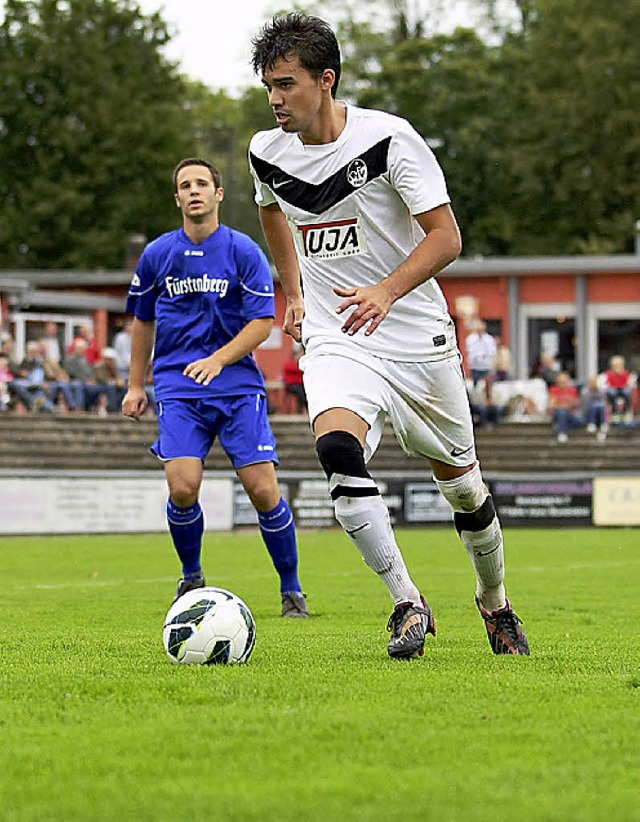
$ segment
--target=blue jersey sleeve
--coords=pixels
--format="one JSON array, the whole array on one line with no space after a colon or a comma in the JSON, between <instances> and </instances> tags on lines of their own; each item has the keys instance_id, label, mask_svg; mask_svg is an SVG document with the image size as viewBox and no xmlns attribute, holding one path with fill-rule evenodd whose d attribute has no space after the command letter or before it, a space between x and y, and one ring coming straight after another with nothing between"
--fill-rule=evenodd
<instances>
[{"instance_id":1,"label":"blue jersey sleeve","mask_svg":"<svg viewBox=\"0 0 640 822\"><path fill-rule=\"evenodd\" d=\"M243 311L247 321L268 317L275 317L275 299L273 279L268 259L262 250L255 242L245 235L236 232L235 256L242 294Z\"/></svg>"},{"instance_id":2,"label":"blue jersey sleeve","mask_svg":"<svg viewBox=\"0 0 640 822\"><path fill-rule=\"evenodd\" d=\"M154 321L156 317L155 307L157 295L155 266L152 261L153 251L153 243L145 248L139 262L135 273L132 279L126 302L126 312L134 315L142 321Z\"/></svg>"}]
</instances>

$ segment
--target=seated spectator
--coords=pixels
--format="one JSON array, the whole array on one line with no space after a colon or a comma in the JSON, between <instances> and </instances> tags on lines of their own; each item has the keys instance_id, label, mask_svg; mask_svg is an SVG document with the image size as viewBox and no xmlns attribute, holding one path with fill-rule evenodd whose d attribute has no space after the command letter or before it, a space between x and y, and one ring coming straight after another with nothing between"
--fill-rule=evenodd
<instances>
[{"instance_id":1,"label":"seated spectator","mask_svg":"<svg viewBox=\"0 0 640 822\"><path fill-rule=\"evenodd\" d=\"M597 433L597 438L600 442L605 440L608 432L608 414L609 408L605 391L599 385L597 377L590 377L581 392L582 414L587 426L587 430L591 433Z\"/></svg>"},{"instance_id":2,"label":"seated spectator","mask_svg":"<svg viewBox=\"0 0 640 822\"><path fill-rule=\"evenodd\" d=\"M570 374L564 370L557 374L556 383L549 388L549 409L551 416L551 421L555 424L558 442L563 443L568 441L568 430L584 426L584 422L579 412L580 404L580 399L577 388L572 382Z\"/></svg>"},{"instance_id":3,"label":"seated spectator","mask_svg":"<svg viewBox=\"0 0 640 822\"><path fill-rule=\"evenodd\" d=\"M96 342L93 336L93 331L90 325L83 325L77 328L75 335L67 350L67 357L76 353L78 341L84 341L83 351L83 355L91 366L100 359L100 352Z\"/></svg>"},{"instance_id":4,"label":"seated spectator","mask_svg":"<svg viewBox=\"0 0 640 822\"><path fill-rule=\"evenodd\" d=\"M104 386L106 399L106 408L108 412L115 413L119 413L121 409L121 404L127 389L127 384L126 380L119 377L118 372L116 351L110 347L103 348L101 359L97 361L93 367L94 375L97 385Z\"/></svg>"},{"instance_id":5,"label":"seated spectator","mask_svg":"<svg viewBox=\"0 0 640 822\"><path fill-rule=\"evenodd\" d=\"M494 361L494 381L507 381L511 379L512 369L512 359L510 350L500 337L496 337L496 355Z\"/></svg>"},{"instance_id":6,"label":"seated spectator","mask_svg":"<svg viewBox=\"0 0 640 822\"><path fill-rule=\"evenodd\" d=\"M476 330L467 336L466 341L467 362L471 373L471 377L474 385L481 379L492 374L497 350L495 339L486 330L486 323L479 319L476 323Z\"/></svg>"},{"instance_id":7,"label":"seated spectator","mask_svg":"<svg viewBox=\"0 0 640 822\"><path fill-rule=\"evenodd\" d=\"M24 403L29 411L34 410L52 412L54 408L47 390L44 367L40 358L40 344L36 341L27 342L25 357L19 365L10 389L15 392L19 400Z\"/></svg>"},{"instance_id":8,"label":"seated spectator","mask_svg":"<svg viewBox=\"0 0 640 822\"><path fill-rule=\"evenodd\" d=\"M471 410L474 421L479 427L487 427L491 428L495 425L499 424L504 414L504 407L496 402L493 390L493 385L491 379L486 378L482 378L474 385L472 381L468 388L468 392Z\"/></svg>"},{"instance_id":9,"label":"seated spectator","mask_svg":"<svg viewBox=\"0 0 640 822\"><path fill-rule=\"evenodd\" d=\"M302 353L302 347L294 345L291 355L285 362L283 368L283 378L285 394L286 398L292 398L293 404L293 413L303 413L307 407L307 401L306 394L303 383L303 374L299 365L299 359Z\"/></svg>"},{"instance_id":10,"label":"seated spectator","mask_svg":"<svg viewBox=\"0 0 640 822\"><path fill-rule=\"evenodd\" d=\"M4 353L0 352L0 411L5 411L9 409L11 401L10 390L10 386L13 381L14 377L13 373L9 370L9 361L8 356Z\"/></svg>"},{"instance_id":11,"label":"seated spectator","mask_svg":"<svg viewBox=\"0 0 640 822\"><path fill-rule=\"evenodd\" d=\"M625 367L625 358L620 355L615 355L610 358L609 369L604 372L603 380L607 398L611 408L613 422L633 421L632 402L632 392L634 385L634 379L632 373Z\"/></svg>"},{"instance_id":12,"label":"seated spectator","mask_svg":"<svg viewBox=\"0 0 640 822\"><path fill-rule=\"evenodd\" d=\"M59 406L61 399L65 410L75 411L82 399L73 389L68 375L59 362L55 359L47 358L47 352L49 349L47 342L44 338L40 340L40 350L41 360L45 373L46 385L49 397L54 406Z\"/></svg>"},{"instance_id":13,"label":"seated spectator","mask_svg":"<svg viewBox=\"0 0 640 822\"><path fill-rule=\"evenodd\" d=\"M69 376L71 385L81 400L79 407L84 411L96 411L100 414L106 413L107 394L105 385L98 385L93 367L84 356L89 344L82 338L78 338L75 343L74 353L67 357L64 364L65 370Z\"/></svg>"}]
</instances>

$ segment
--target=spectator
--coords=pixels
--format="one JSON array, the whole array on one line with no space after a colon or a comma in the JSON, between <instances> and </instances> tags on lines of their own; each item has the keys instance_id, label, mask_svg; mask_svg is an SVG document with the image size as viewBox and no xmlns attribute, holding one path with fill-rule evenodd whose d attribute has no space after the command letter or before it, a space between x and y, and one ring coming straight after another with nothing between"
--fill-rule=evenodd
<instances>
[{"instance_id":1,"label":"spectator","mask_svg":"<svg viewBox=\"0 0 640 822\"><path fill-rule=\"evenodd\" d=\"M131 317L127 317L124 322L124 326L114 337L113 345L118 378L127 382L129 377L129 373L131 358L131 347L133 320Z\"/></svg>"},{"instance_id":2,"label":"spectator","mask_svg":"<svg viewBox=\"0 0 640 822\"><path fill-rule=\"evenodd\" d=\"M466 337L467 360L471 373L472 380L475 387L479 380L492 374L497 350L496 341L486 330L486 323L479 319L476 323L476 330Z\"/></svg>"},{"instance_id":3,"label":"spectator","mask_svg":"<svg viewBox=\"0 0 640 822\"><path fill-rule=\"evenodd\" d=\"M285 395L286 398L292 397L294 405L294 413L303 413L307 407L307 401L303 381L303 374L299 364L299 360L302 353L302 349L298 344L294 344L290 357L285 362L283 368L283 376ZM286 406L289 407L288 401Z\"/></svg>"},{"instance_id":4,"label":"spectator","mask_svg":"<svg viewBox=\"0 0 640 822\"><path fill-rule=\"evenodd\" d=\"M40 344L36 341L27 342L26 355L18 367L16 376L12 384L12 388L18 397L26 406L28 410L34 410L52 412L54 409L48 394L45 379L45 371L40 356Z\"/></svg>"},{"instance_id":5,"label":"spectator","mask_svg":"<svg viewBox=\"0 0 640 822\"><path fill-rule=\"evenodd\" d=\"M54 406L58 405L61 396L66 410L75 410L81 400L78 396L78 392L73 389L68 375L58 360L48 358L47 354L51 349L46 338L40 340L40 352L41 360L45 373L46 384L50 400Z\"/></svg>"},{"instance_id":6,"label":"spectator","mask_svg":"<svg viewBox=\"0 0 640 822\"><path fill-rule=\"evenodd\" d=\"M509 347L504 343L500 337L496 337L496 345L497 349L494 364L494 381L507 381L511 379L512 369L512 359Z\"/></svg>"},{"instance_id":7,"label":"spectator","mask_svg":"<svg viewBox=\"0 0 640 822\"><path fill-rule=\"evenodd\" d=\"M599 385L597 377L590 377L586 384L581 391L582 411L583 417L586 421L587 425L587 430L591 433L597 433L597 439L602 442L606 439L608 428L607 418L608 414L608 405L606 393Z\"/></svg>"},{"instance_id":8,"label":"spectator","mask_svg":"<svg viewBox=\"0 0 640 822\"><path fill-rule=\"evenodd\" d=\"M611 408L612 418L616 422L629 422L633 421L632 402L632 392L634 385L633 374L626 368L625 359L622 355L615 355L610 358L609 369L604 372L604 384L607 398Z\"/></svg>"},{"instance_id":9,"label":"spectator","mask_svg":"<svg viewBox=\"0 0 640 822\"><path fill-rule=\"evenodd\" d=\"M60 365L62 361L62 352L58 336L58 327L56 322L51 321L45 323L44 331L44 335L41 339L41 355L44 361L50 362L54 362Z\"/></svg>"},{"instance_id":10,"label":"spectator","mask_svg":"<svg viewBox=\"0 0 640 822\"><path fill-rule=\"evenodd\" d=\"M93 336L93 331L90 325L83 325L77 328L76 333L67 351L68 356L75 354L77 349L77 343L83 340L86 344L83 348L83 355L89 364L93 366L100 358L100 352L96 342Z\"/></svg>"},{"instance_id":11,"label":"spectator","mask_svg":"<svg viewBox=\"0 0 640 822\"><path fill-rule=\"evenodd\" d=\"M551 421L555 424L558 442L563 443L568 441L568 431L573 428L583 427L584 422L579 413L580 399L577 388L572 382L570 374L564 370L557 374L556 383L549 388L549 409L551 413Z\"/></svg>"},{"instance_id":12,"label":"spectator","mask_svg":"<svg viewBox=\"0 0 640 822\"><path fill-rule=\"evenodd\" d=\"M9 409L11 400L10 391L10 387L13 381L14 377L9 368L9 359L6 353L0 352L0 411L5 411Z\"/></svg>"},{"instance_id":13,"label":"spectator","mask_svg":"<svg viewBox=\"0 0 640 822\"><path fill-rule=\"evenodd\" d=\"M561 366L554 354L546 353L542 355L542 356L534 374L544 380L544 381L549 389L556 384L557 378L561 370Z\"/></svg>"},{"instance_id":14,"label":"spectator","mask_svg":"<svg viewBox=\"0 0 640 822\"><path fill-rule=\"evenodd\" d=\"M76 392L78 392L76 396L83 398L78 407L85 411L90 411L96 409L100 414L100 409L105 408L106 404L106 386L97 384L96 376L92 365L90 365L85 355L88 348L88 343L82 336L75 339L74 353L67 357L65 364L65 369Z\"/></svg>"},{"instance_id":15,"label":"spectator","mask_svg":"<svg viewBox=\"0 0 640 822\"><path fill-rule=\"evenodd\" d=\"M107 347L103 349L101 358L94 366L94 375L97 385L104 386L106 399L106 411L119 413L121 408L122 401L126 393L127 385L126 380L118 376L117 357L115 349L111 347ZM101 407L105 407L103 402Z\"/></svg>"},{"instance_id":16,"label":"spectator","mask_svg":"<svg viewBox=\"0 0 640 822\"><path fill-rule=\"evenodd\" d=\"M481 379L475 384L471 383L468 387L469 400L474 421L479 427L487 427L491 428L500 423L504 412L504 408L495 402L493 393L492 380L486 377Z\"/></svg>"}]
</instances>

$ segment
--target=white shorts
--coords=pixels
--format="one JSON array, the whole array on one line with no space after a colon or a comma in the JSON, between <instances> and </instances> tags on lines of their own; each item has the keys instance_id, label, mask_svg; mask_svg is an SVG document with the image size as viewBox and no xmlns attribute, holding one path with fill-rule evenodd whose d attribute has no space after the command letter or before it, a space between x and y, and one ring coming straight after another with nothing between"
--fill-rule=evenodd
<instances>
[{"instance_id":1,"label":"white shorts","mask_svg":"<svg viewBox=\"0 0 640 822\"><path fill-rule=\"evenodd\" d=\"M308 353L300 360L311 423L322 413L333 408L346 408L361 417L369 426L365 447L365 461L369 461L378 447L388 416L401 446L408 455L437 460L455 466L468 466L476 460L473 426L467 392L458 353L440 360L425 362L399 362L375 357L359 350L357 360L334 353Z\"/></svg>"}]
</instances>

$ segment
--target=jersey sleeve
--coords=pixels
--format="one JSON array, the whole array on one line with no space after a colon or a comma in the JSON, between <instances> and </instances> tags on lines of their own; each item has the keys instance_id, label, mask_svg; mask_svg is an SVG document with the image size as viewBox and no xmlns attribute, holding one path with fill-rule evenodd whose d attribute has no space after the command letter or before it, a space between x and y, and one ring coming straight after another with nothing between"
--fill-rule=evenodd
<instances>
[{"instance_id":1,"label":"jersey sleeve","mask_svg":"<svg viewBox=\"0 0 640 822\"><path fill-rule=\"evenodd\" d=\"M143 252L134 275L132 279L126 302L126 312L134 315L140 320L149 322L156 319L155 305L156 301L155 272L152 262L152 257L148 246Z\"/></svg>"},{"instance_id":2,"label":"jersey sleeve","mask_svg":"<svg viewBox=\"0 0 640 822\"><path fill-rule=\"evenodd\" d=\"M394 135L390 145L390 182L406 204L413 216L450 202L444 174L433 153L424 140L409 123L405 123L403 128L398 129Z\"/></svg>"},{"instance_id":3,"label":"jersey sleeve","mask_svg":"<svg viewBox=\"0 0 640 822\"><path fill-rule=\"evenodd\" d=\"M243 311L247 321L275 316L275 293L273 279L268 259L260 247L254 241L239 233L236 237L236 244L235 253L242 296Z\"/></svg>"},{"instance_id":4,"label":"jersey sleeve","mask_svg":"<svg viewBox=\"0 0 640 822\"><path fill-rule=\"evenodd\" d=\"M265 207L278 202L271 189L265 184L261 182L255 170L251 161L251 155L256 142L256 135L252 140L249 147L249 167L252 177L254 185L254 200L259 207Z\"/></svg>"}]
</instances>

